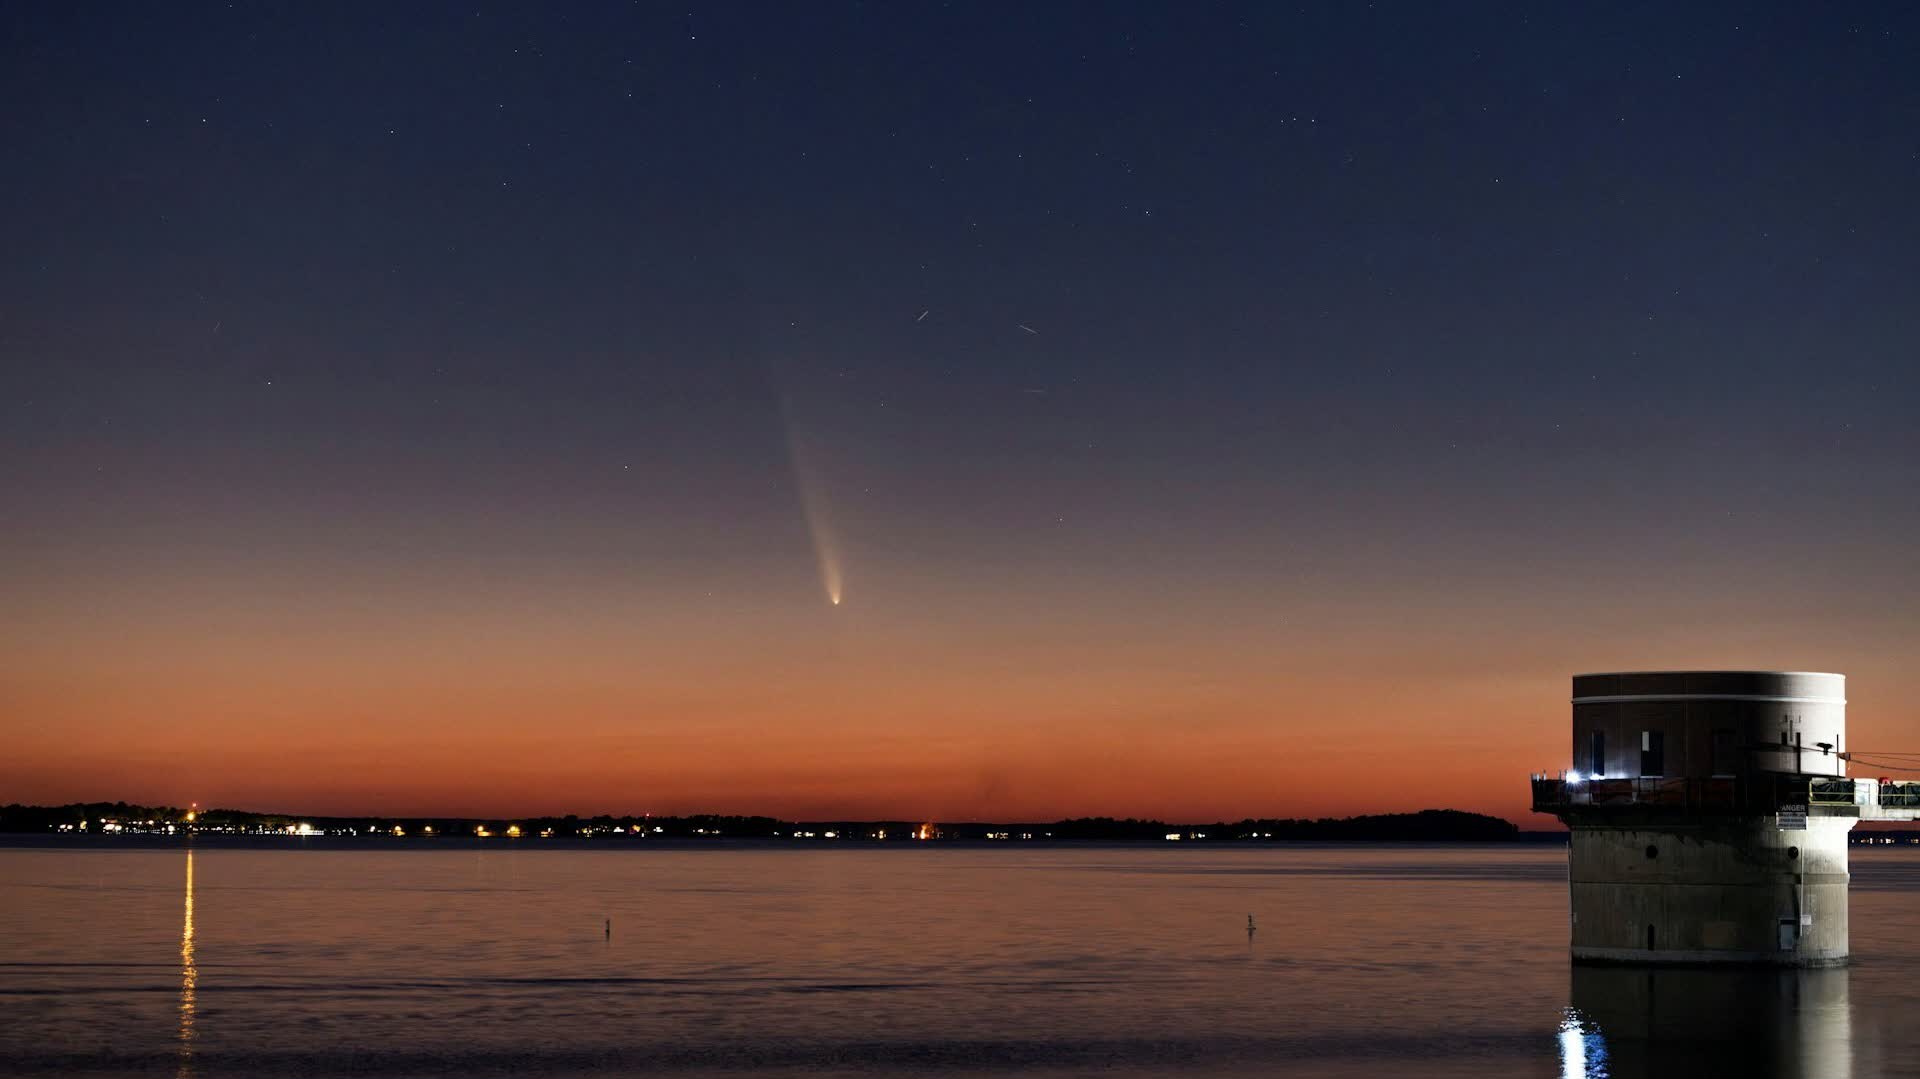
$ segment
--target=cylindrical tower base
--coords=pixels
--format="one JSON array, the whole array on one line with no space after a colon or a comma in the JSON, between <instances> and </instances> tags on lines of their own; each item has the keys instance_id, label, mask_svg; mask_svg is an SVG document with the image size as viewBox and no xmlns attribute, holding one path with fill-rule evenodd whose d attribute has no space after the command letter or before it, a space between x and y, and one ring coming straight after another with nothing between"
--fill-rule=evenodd
<instances>
[{"instance_id":1,"label":"cylindrical tower base","mask_svg":"<svg viewBox=\"0 0 1920 1079\"><path fill-rule=\"evenodd\" d=\"M1644 817L1572 822L1569 849L1572 957L1577 961L1605 963L1740 964L1812 967L1843 965L1848 957L1848 832L1856 821L1842 817L1808 817L1805 829L1781 829L1773 817L1701 817L1663 819Z\"/></svg>"}]
</instances>

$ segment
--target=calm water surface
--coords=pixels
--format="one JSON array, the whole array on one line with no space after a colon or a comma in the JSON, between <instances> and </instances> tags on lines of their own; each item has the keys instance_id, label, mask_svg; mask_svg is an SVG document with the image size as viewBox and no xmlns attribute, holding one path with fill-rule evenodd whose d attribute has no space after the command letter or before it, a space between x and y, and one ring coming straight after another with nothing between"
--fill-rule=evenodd
<instances>
[{"instance_id":1,"label":"calm water surface","mask_svg":"<svg viewBox=\"0 0 1920 1079\"><path fill-rule=\"evenodd\" d=\"M1572 970L1566 958L1564 850L1558 847L960 848L416 846L386 848L96 845L0 847L0 1071L102 1074L737 1074L786 1070L828 1075L940 1073L1506 1076L1709 1074L1735 1059L1749 1074L1871 1076L1920 1073L1920 851L1854 850L1852 968L1801 974Z\"/></svg>"}]
</instances>

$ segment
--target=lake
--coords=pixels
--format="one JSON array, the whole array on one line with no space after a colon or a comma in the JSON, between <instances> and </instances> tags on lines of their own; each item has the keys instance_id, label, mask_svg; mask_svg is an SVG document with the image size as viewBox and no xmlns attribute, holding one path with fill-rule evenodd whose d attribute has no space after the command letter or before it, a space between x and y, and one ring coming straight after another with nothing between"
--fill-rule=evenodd
<instances>
[{"instance_id":1,"label":"lake","mask_svg":"<svg viewBox=\"0 0 1920 1079\"><path fill-rule=\"evenodd\" d=\"M199 1075L748 1074L873 1075L894 1073L1509 1076L1704 1074L1733 1063L1752 1075L1881 1076L1920 1068L1920 848L1854 848L1851 968L1803 973L1572 969L1567 958L1565 851L1558 845L1464 847L856 846L649 846L453 841L366 846L301 840L183 844L100 840L0 845L0 1061L10 1073Z\"/></svg>"}]
</instances>

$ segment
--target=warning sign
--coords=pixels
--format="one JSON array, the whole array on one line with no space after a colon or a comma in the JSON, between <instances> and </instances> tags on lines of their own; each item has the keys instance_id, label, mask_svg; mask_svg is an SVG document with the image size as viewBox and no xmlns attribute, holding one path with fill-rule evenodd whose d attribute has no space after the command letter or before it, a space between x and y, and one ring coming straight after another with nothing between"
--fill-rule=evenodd
<instances>
[{"instance_id":1,"label":"warning sign","mask_svg":"<svg viewBox=\"0 0 1920 1079\"><path fill-rule=\"evenodd\" d=\"M1778 826L1781 830L1805 830L1807 826L1807 806L1781 806L1777 814Z\"/></svg>"}]
</instances>

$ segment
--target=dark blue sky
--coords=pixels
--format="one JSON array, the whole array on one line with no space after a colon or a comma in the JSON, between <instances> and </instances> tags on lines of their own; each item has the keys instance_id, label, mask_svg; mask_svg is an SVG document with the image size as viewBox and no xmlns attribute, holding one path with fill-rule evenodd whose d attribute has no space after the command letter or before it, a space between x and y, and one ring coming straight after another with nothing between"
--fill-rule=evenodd
<instances>
[{"instance_id":1,"label":"dark blue sky","mask_svg":"<svg viewBox=\"0 0 1920 1079\"><path fill-rule=\"evenodd\" d=\"M288 679L384 669L394 650L329 652L312 634L399 640L462 671L485 639L532 685L583 677L644 722L686 722L646 671L549 674L554 653L616 656L688 635L707 687L790 666L898 669L903 702L919 669L889 648L1043 678L974 703L923 670L947 723L1030 716L1083 732L1189 713L1300 736L1269 656L1355 671L1380 660L1546 677L1629 662L1897 668L1911 641L1920 293L1920 14L1907 5L1096 5L13 5L0 14L0 361L0 498L9 509L0 581L22 611L15 712L132 725L124 707L83 694L125 648L154 670L228 658L236 639ZM436 731L463 707L418 679L371 677L349 707L404 731ZM1085 648L1178 673L1140 714L1084 694ZM871 706L807 684L748 728L826 724ZM847 618L820 621L826 563L845 578Z\"/></svg>"}]
</instances>

